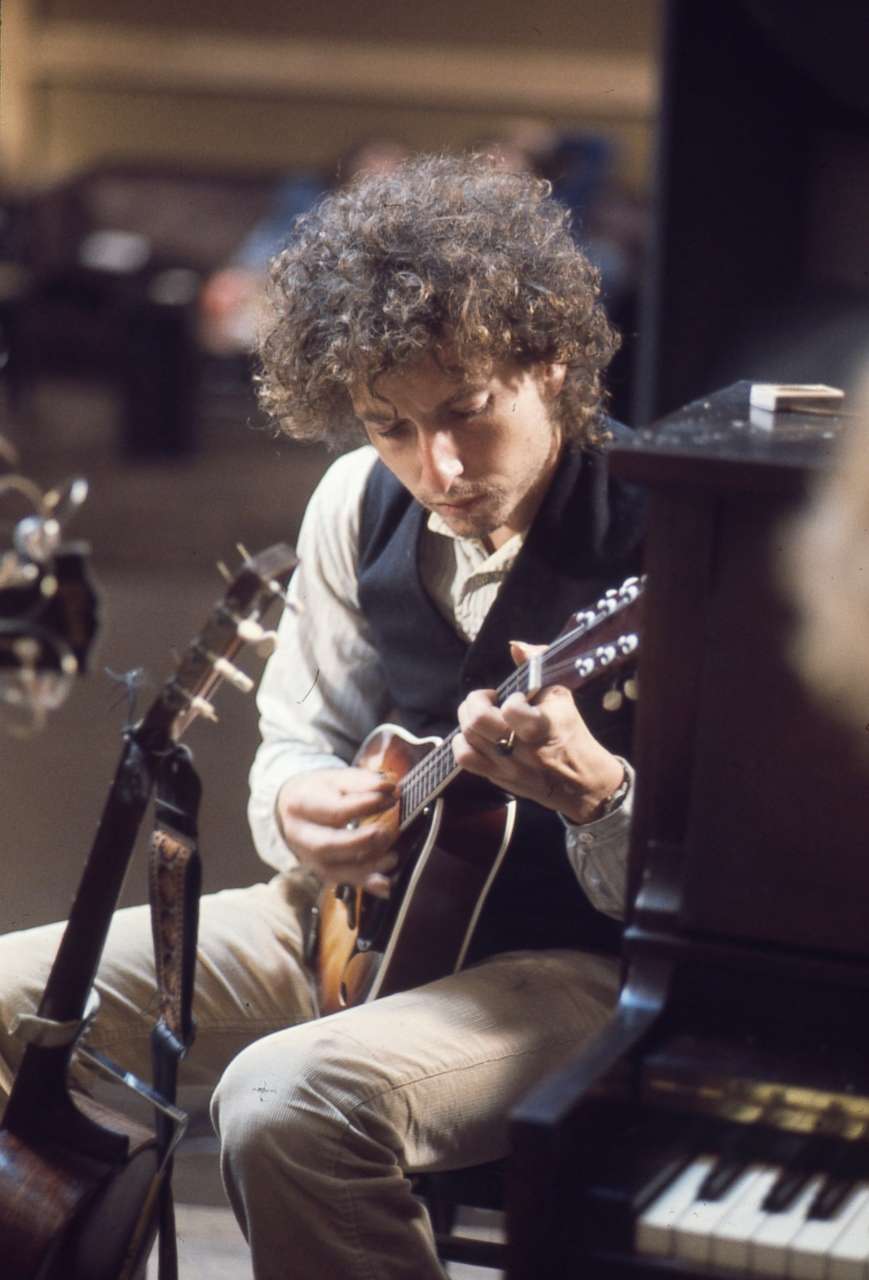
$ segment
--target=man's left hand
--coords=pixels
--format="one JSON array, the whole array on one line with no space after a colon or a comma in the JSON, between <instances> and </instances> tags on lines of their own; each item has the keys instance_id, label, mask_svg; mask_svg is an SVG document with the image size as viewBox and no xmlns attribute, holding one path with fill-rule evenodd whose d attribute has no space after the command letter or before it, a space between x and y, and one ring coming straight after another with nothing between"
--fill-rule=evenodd
<instances>
[{"instance_id":1,"label":"man's left hand","mask_svg":"<svg viewBox=\"0 0 869 1280\"><path fill-rule=\"evenodd\" d=\"M569 689L555 685L542 691L532 704L523 693L514 693L498 708L493 690L473 690L458 708L459 732L453 740L453 755L460 768L484 777L509 793L533 800L562 814L568 820L578 825L592 821L623 781L624 766L594 738L576 707ZM511 641L511 653L517 664L545 648Z\"/></svg>"}]
</instances>

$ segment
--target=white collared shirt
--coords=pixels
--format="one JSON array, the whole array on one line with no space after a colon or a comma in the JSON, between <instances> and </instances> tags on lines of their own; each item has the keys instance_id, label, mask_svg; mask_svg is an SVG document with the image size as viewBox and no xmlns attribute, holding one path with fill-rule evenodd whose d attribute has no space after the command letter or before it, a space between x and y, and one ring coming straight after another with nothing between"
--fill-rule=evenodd
<instances>
[{"instance_id":1,"label":"white collared shirt","mask_svg":"<svg viewBox=\"0 0 869 1280\"><path fill-rule=\"evenodd\" d=\"M279 871L296 864L278 828L274 813L277 794L285 780L298 773L349 764L368 733L391 714L384 672L359 605L356 579L362 492L377 455L369 445L339 457L329 468L309 501L297 544L300 563L289 588L289 604L278 627L279 644L265 668L258 695L262 741L250 773L249 819L256 849L264 860ZM492 553L481 539L457 537L435 513L431 514L422 538L420 568L423 584L437 607L467 641L472 642L523 544L519 533ZM622 804L611 814L581 828L565 823L567 855L584 891L597 908L616 917L622 913L632 786Z\"/></svg>"}]
</instances>

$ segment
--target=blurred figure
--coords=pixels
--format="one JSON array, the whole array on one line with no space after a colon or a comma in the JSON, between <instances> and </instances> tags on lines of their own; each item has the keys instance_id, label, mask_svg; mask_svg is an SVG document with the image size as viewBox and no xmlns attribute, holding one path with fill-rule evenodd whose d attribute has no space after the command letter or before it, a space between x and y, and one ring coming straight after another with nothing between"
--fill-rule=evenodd
<instances>
[{"instance_id":1,"label":"blurred figure","mask_svg":"<svg viewBox=\"0 0 869 1280\"><path fill-rule=\"evenodd\" d=\"M802 614L795 645L795 659L808 681L842 720L865 733L869 719L869 533L869 378L865 379L860 399L863 409L840 442L835 464L795 527L786 552L786 571Z\"/></svg>"},{"instance_id":2,"label":"blurred figure","mask_svg":"<svg viewBox=\"0 0 869 1280\"><path fill-rule=\"evenodd\" d=\"M346 185L362 172L388 172L408 156L408 149L402 142L386 137L375 137L360 140L338 159L331 184L325 176L308 171L289 175L279 184L266 217L254 226L226 266L212 275L203 286L200 296L199 342L210 354L220 356L239 355L253 351L269 260L284 244L297 217L306 212L330 186Z\"/></svg>"}]
</instances>

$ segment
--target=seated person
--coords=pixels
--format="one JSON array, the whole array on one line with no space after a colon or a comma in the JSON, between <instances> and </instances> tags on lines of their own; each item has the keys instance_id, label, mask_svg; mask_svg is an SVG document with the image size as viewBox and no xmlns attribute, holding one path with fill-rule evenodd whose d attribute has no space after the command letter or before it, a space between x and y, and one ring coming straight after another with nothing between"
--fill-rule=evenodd
<instances>
[{"instance_id":1,"label":"seated person","mask_svg":"<svg viewBox=\"0 0 869 1280\"><path fill-rule=\"evenodd\" d=\"M213 1105L228 1196L250 1244L256 1280L332 1280L365 1274L383 1280L443 1280L424 1211L414 1197L406 1174L471 1165L505 1155L510 1106L604 1025L615 1003L631 784L628 711L606 711L598 691L580 701L559 685L497 703L493 690L534 647L553 639L570 613L636 570L643 522L638 494L607 474L607 443L625 430L604 415L602 374L618 342L598 302L598 277L571 238L567 216L540 180L468 157L420 157L386 173L369 173L321 201L271 266L271 312L261 347L263 407L295 438L358 446L336 460L311 499L299 541L300 564L259 694L262 741L252 768L250 814L256 848L276 873L271 882L203 897L195 1007L198 1035L184 1069L188 1083L218 1083ZM377 724L389 718L419 737L450 732L455 762L492 801L520 797L512 843L481 912L466 966L433 982L318 1019L304 947L305 916L320 885L349 884L386 898L396 861L387 819L396 802L396 783L353 761L360 744ZM153 992L148 911L135 907L116 914L99 975L103 1006L91 1039L134 1070L146 1070ZM50 926L0 938L2 1026L36 1003L59 927ZM6 1033L0 1051L8 1076L22 1050Z\"/></svg>"}]
</instances>

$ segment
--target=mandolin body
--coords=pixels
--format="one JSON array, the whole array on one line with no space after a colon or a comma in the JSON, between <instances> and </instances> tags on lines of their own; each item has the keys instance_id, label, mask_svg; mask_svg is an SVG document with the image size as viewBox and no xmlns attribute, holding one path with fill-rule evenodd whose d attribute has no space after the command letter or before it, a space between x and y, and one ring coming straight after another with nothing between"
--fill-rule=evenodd
<instances>
[{"instance_id":1,"label":"mandolin body","mask_svg":"<svg viewBox=\"0 0 869 1280\"><path fill-rule=\"evenodd\" d=\"M484 805L475 786L471 801L455 783L445 795L439 795L403 832L399 831L398 806L371 821L390 825L399 859L388 902L350 886L324 888L319 901L318 944L318 976L320 1013L325 1014L427 983L461 968L482 906L509 844L516 804L490 788ZM441 742L436 738L418 739L396 725L382 725L368 736L354 759L354 765L377 771L397 783Z\"/></svg>"}]
</instances>

